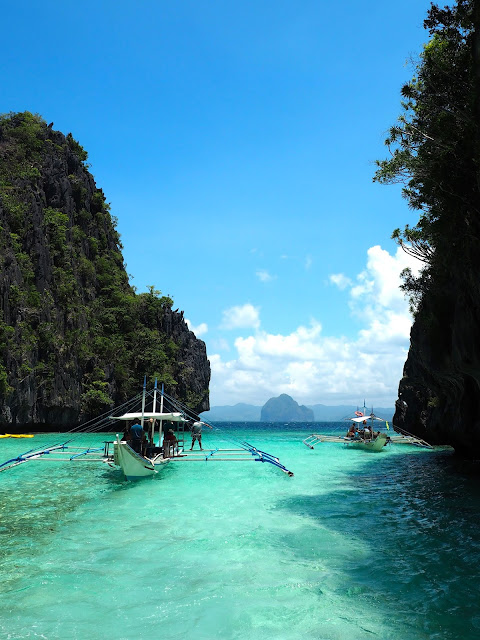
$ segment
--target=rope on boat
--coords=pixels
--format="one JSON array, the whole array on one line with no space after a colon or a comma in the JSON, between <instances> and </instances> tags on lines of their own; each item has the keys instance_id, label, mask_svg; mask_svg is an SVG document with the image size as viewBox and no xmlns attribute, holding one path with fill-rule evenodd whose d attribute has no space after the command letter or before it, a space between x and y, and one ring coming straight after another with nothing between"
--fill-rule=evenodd
<instances>
[{"instance_id":1,"label":"rope on boat","mask_svg":"<svg viewBox=\"0 0 480 640\"><path fill-rule=\"evenodd\" d=\"M109 410L103 414L71 429L67 434L72 434L73 437L62 442L56 442L39 447L31 449L15 457L0 464L0 472L2 472L34 459L36 459L55 451L68 449L67 445L85 434L90 434L97 433L108 424L109 418L112 414L112 410ZM130 407L135 405L141 397L141 394L138 395L115 408L113 412L124 412L126 408ZM69 460L73 460L76 456L72 456ZM88 451L82 453L87 453Z\"/></svg>"},{"instance_id":2,"label":"rope on boat","mask_svg":"<svg viewBox=\"0 0 480 640\"><path fill-rule=\"evenodd\" d=\"M187 407L179 401L164 393L164 397L176 408L187 415L191 419L201 422L213 431L221 433L220 438L227 442L229 442L238 446L244 450L250 452L252 456L256 456L254 461L265 463L269 463L277 467L290 477L294 477L294 473L281 464L278 458L266 452L260 450L246 442L237 440L231 437L227 437L219 427L215 427L202 420ZM211 454L205 458L206 462L213 454Z\"/></svg>"}]
</instances>

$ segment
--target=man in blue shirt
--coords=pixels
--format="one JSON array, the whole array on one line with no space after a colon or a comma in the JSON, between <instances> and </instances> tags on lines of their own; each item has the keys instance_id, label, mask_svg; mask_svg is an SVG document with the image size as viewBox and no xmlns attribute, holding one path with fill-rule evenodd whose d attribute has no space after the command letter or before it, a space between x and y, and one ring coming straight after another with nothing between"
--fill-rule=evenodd
<instances>
[{"instance_id":1,"label":"man in blue shirt","mask_svg":"<svg viewBox=\"0 0 480 640\"><path fill-rule=\"evenodd\" d=\"M145 434L143 429L138 418L134 422L130 429L131 439L131 447L138 453L142 454L142 450L145 439Z\"/></svg>"}]
</instances>

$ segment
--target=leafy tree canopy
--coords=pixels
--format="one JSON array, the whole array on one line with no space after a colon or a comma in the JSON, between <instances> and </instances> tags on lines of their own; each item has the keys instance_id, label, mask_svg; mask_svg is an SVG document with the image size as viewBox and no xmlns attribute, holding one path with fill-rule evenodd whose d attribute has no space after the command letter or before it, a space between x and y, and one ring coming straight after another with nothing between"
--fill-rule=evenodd
<instances>
[{"instance_id":1,"label":"leafy tree canopy","mask_svg":"<svg viewBox=\"0 0 480 640\"><path fill-rule=\"evenodd\" d=\"M411 208L420 212L418 224L395 230L392 237L407 251L425 262L420 277L414 278L407 269L404 273L404 290L410 294L413 309L417 309L424 295L448 268L448 257L459 253L466 254L473 239L478 239L480 174L480 10L474 0L457 0L453 5L442 8L432 5L423 24L431 36L414 66L414 76L402 89L402 113L390 130L385 142L391 156L378 162L374 180L384 184L403 183L403 194Z\"/></svg>"}]
</instances>

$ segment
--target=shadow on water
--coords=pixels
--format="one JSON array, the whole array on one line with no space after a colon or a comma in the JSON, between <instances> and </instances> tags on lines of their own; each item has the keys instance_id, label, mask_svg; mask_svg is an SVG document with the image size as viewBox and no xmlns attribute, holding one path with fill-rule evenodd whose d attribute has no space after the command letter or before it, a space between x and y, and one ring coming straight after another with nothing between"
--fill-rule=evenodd
<instances>
[{"instance_id":1,"label":"shadow on water","mask_svg":"<svg viewBox=\"0 0 480 640\"><path fill-rule=\"evenodd\" d=\"M465 473L465 466L448 451L408 453L381 457L346 472L343 488L316 495L301 495L281 500L276 506L310 521L299 534L284 536L284 542L301 561L326 563L330 570L343 576L339 583L339 589L365 599L365 604L386 606L400 620L409 620L427 638L458 639L479 637L480 621L476 572L480 558L480 531L478 525L478 515L480 511L480 478Z\"/></svg>"}]
</instances>

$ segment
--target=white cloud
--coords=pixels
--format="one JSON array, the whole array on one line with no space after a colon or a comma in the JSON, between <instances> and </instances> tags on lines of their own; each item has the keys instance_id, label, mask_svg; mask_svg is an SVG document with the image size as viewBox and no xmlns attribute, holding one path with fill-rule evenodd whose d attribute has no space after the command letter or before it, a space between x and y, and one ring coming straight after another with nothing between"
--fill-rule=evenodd
<instances>
[{"instance_id":1,"label":"white cloud","mask_svg":"<svg viewBox=\"0 0 480 640\"><path fill-rule=\"evenodd\" d=\"M215 338L210 341L209 339L209 347L216 351L230 351L230 345L226 339L222 338Z\"/></svg>"},{"instance_id":2,"label":"white cloud","mask_svg":"<svg viewBox=\"0 0 480 640\"><path fill-rule=\"evenodd\" d=\"M351 285L351 280L343 274L331 274L329 277L330 282L331 282L337 286L340 290L344 290L345 289L349 286Z\"/></svg>"},{"instance_id":3,"label":"white cloud","mask_svg":"<svg viewBox=\"0 0 480 640\"><path fill-rule=\"evenodd\" d=\"M331 404L367 402L379 406L393 406L409 344L409 333L412 322L404 295L399 289L401 282L399 274L407 266L418 272L419 263L399 249L393 256L377 245L368 250L366 267L356 278L354 282L339 274L330 278L332 282L348 290L351 313L361 322L361 328L353 339L323 335L321 323L313 318L308 326L300 326L288 335L273 334L260 329L259 309L250 305L234 307L224 312L224 326L231 328L251 327L257 331L248 337L237 337L235 341L235 356L226 362L219 354L210 356L212 371L211 400L213 405L230 404L245 402L261 405L270 397L286 392L302 404Z\"/></svg>"},{"instance_id":4,"label":"white cloud","mask_svg":"<svg viewBox=\"0 0 480 640\"><path fill-rule=\"evenodd\" d=\"M185 319L185 321L190 331L194 333L196 337L200 337L208 332L208 326L206 323L202 323L196 327L194 327L190 321L191 320Z\"/></svg>"},{"instance_id":5,"label":"white cloud","mask_svg":"<svg viewBox=\"0 0 480 640\"><path fill-rule=\"evenodd\" d=\"M276 276L272 276L268 271L264 270L257 270L256 273L257 278L262 282L268 282L276 278L274 277Z\"/></svg>"},{"instance_id":6,"label":"white cloud","mask_svg":"<svg viewBox=\"0 0 480 640\"><path fill-rule=\"evenodd\" d=\"M307 271L310 270L311 267L313 263L313 258L309 255L308 254L305 258L304 264L305 268Z\"/></svg>"},{"instance_id":7,"label":"white cloud","mask_svg":"<svg viewBox=\"0 0 480 640\"><path fill-rule=\"evenodd\" d=\"M224 311L223 312L221 327L225 329L250 328L256 329L260 326L259 313L259 308L248 303L240 306L234 306Z\"/></svg>"}]
</instances>

